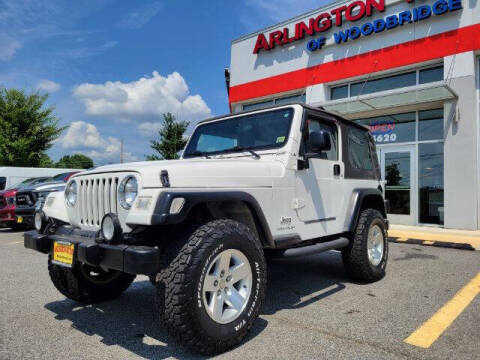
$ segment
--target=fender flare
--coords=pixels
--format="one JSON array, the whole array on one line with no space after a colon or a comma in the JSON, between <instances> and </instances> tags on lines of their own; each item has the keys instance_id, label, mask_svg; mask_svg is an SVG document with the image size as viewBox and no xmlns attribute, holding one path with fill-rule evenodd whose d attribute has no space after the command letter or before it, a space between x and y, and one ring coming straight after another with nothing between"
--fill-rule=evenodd
<instances>
[{"instance_id":1,"label":"fender flare","mask_svg":"<svg viewBox=\"0 0 480 360\"><path fill-rule=\"evenodd\" d=\"M379 198L380 209L378 209L382 214L386 222L388 229L388 222L386 212L385 200L384 200L382 192L378 189L366 188L358 188L353 190L348 206L344 226L344 232L352 232L356 228L362 207L364 199L368 196L374 196Z\"/></svg>"},{"instance_id":2,"label":"fender flare","mask_svg":"<svg viewBox=\"0 0 480 360\"><path fill-rule=\"evenodd\" d=\"M258 222L262 232L269 247L275 247L272 235L263 211L258 202L251 194L243 191L185 192L166 191L161 193L156 203L154 211L151 217L151 225L163 225L178 224L182 222L186 219L193 207L199 204L211 202L232 201L241 201L247 204ZM170 214L170 207L174 198L184 198L185 202L181 210L178 214Z\"/></svg>"}]
</instances>

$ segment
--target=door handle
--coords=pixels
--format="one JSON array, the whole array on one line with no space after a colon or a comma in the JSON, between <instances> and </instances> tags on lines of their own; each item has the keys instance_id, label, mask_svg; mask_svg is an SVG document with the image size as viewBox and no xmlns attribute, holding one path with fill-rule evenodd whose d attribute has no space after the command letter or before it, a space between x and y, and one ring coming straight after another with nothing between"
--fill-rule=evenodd
<instances>
[{"instance_id":1,"label":"door handle","mask_svg":"<svg viewBox=\"0 0 480 360\"><path fill-rule=\"evenodd\" d=\"M333 172L334 176L340 176L341 170L340 165L338 164L334 164L333 168Z\"/></svg>"}]
</instances>

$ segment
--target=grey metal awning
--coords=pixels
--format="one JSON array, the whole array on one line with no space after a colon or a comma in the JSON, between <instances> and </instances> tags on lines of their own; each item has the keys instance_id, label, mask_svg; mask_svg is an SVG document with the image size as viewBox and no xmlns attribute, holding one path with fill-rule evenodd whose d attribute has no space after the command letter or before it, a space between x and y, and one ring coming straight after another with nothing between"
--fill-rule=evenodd
<instances>
[{"instance_id":1,"label":"grey metal awning","mask_svg":"<svg viewBox=\"0 0 480 360\"><path fill-rule=\"evenodd\" d=\"M457 95L444 81L437 82L381 92L320 103L312 104L314 106L322 106L328 111L334 112L344 116L351 117L355 114L374 112L396 108L406 107L414 105L424 104L457 99Z\"/></svg>"}]
</instances>

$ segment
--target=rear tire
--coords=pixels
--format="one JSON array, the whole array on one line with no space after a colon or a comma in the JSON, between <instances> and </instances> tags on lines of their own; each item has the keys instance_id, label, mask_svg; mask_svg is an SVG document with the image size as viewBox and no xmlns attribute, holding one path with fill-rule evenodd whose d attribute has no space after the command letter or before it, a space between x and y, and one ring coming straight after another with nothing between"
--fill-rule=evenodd
<instances>
[{"instance_id":1,"label":"rear tire","mask_svg":"<svg viewBox=\"0 0 480 360\"><path fill-rule=\"evenodd\" d=\"M65 296L70 299L83 304L89 304L112 300L116 298L129 287L135 278L135 275L129 274L114 270L105 271L99 268L95 268L86 264L76 263L73 268L68 268L53 264L49 258L48 263L49 275L55 287Z\"/></svg>"},{"instance_id":2,"label":"rear tire","mask_svg":"<svg viewBox=\"0 0 480 360\"><path fill-rule=\"evenodd\" d=\"M178 339L181 343L192 351L209 355L223 352L240 343L248 333L257 317L264 298L266 285L266 266L260 241L248 227L236 221L230 220L215 220L197 228L191 235L178 240L175 245L171 244L167 253L176 254L170 257L168 266L157 276L157 308L167 327L169 333ZM236 272L241 266L245 273Z\"/></svg>"},{"instance_id":3,"label":"rear tire","mask_svg":"<svg viewBox=\"0 0 480 360\"><path fill-rule=\"evenodd\" d=\"M383 216L377 209L364 209L361 213L354 233L350 242L349 246L342 250L342 258L349 276L356 280L364 282L373 282L382 279L385 275L386 266L388 257L388 244L386 226Z\"/></svg>"}]
</instances>

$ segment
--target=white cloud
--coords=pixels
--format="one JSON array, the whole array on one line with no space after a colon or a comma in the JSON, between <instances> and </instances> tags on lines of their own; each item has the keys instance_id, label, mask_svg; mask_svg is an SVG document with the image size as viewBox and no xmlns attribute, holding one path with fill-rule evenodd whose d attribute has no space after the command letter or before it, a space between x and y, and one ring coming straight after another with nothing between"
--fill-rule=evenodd
<instances>
[{"instance_id":1,"label":"white cloud","mask_svg":"<svg viewBox=\"0 0 480 360\"><path fill-rule=\"evenodd\" d=\"M152 136L156 136L162 125L162 123L160 122L146 122L139 125L138 128L139 131L142 135L152 137Z\"/></svg>"},{"instance_id":2,"label":"white cloud","mask_svg":"<svg viewBox=\"0 0 480 360\"><path fill-rule=\"evenodd\" d=\"M178 72L174 72L166 77L162 76L155 70L150 77L143 77L138 80L126 83L118 81L109 81L103 84L94 84L86 83L78 85L73 90L73 94L86 106L86 113L90 115L108 117L118 121L133 121L141 123L161 120L163 113L170 112L175 115L177 119L193 122L211 116L211 111L200 95L190 95L188 87L184 79Z\"/></svg>"},{"instance_id":3,"label":"white cloud","mask_svg":"<svg viewBox=\"0 0 480 360\"><path fill-rule=\"evenodd\" d=\"M148 3L134 10L129 13L117 24L121 27L131 29L140 29L145 25L154 17L158 14L163 5L160 1L154 1L156 2Z\"/></svg>"},{"instance_id":4,"label":"white cloud","mask_svg":"<svg viewBox=\"0 0 480 360\"><path fill-rule=\"evenodd\" d=\"M77 121L71 123L65 135L60 138L57 142L58 145L75 153L79 153L80 152L94 159L95 163L118 162L120 161L121 142L118 138L112 137L103 138L95 125L81 121ZM134 161L139 160L129 152L124 152L124 161Z\"/></svg>"},{"instance_id":5,"label":"white cloud","mask_svg":"<svg viewBox=\"0 0 480 360\"><path fill-rule=\"evenodd\" d=\"M41 80L37 83L36 88L38 90L46 91L47 92L52 93L57 91L60 90L61 86L60 84L53 81L46 79L42 79L44 80Z\"/></svg>"},{"instance_id":6,"label":"white cloud","mask_svg":"<svg viewBox=\"0 0 480 360\"><path fill-rule=\"evenodd\" d=\"M9 36L5 34L0 34L0 60L5 61L12 59L19 48L21 48L21 44L16 40Z\"/></svg>"}]
</instances>

